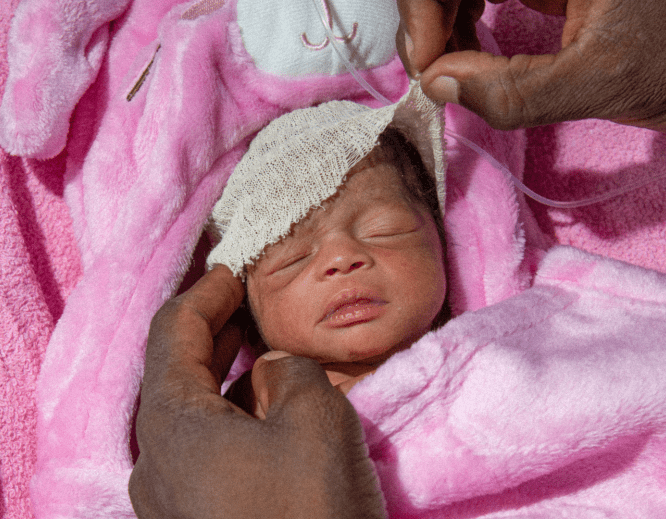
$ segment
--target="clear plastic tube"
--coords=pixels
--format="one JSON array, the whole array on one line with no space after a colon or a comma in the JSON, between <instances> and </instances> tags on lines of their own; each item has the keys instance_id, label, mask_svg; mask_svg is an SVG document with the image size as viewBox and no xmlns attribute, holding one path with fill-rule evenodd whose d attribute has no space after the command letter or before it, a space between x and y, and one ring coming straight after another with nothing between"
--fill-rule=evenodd
<instances>
[{"instance_id":1,"label":"clear plastic tube","mask_svg":"<svg viewBox=\"0 0 666 519\"><path fill-rule=\"evenodd\" d=\"M351 62L345 56L340 44L334 34L330 26L323 8L317 0L312 0L321 22L326 32L329 41L339 56L345 67L358 83L369 93L376 99L387 106L393 104L389 99L384 96L370 85L358 72Z\"/></svg>"},{"instance_id":2,"label":"clear plastic tube","mask_svg":"<svg viewBox=\"0 0 666 519\"><path fill-rule=\"evenodd\" d=\"M505 164L499 161L488 152L470 140L445 128L444 134L455 139L474 151L496 168L502 171L518 189L537 202L553 207L567 209L587 206L608 200L630 191L646 185L650 182L666 176L666 172L655 177L643 179L629 184L618 189L611 190L596 196L573 201L556 201L540 195L529 188L511 172ZM317 0L312 0L330 42L348 71L354 78L367 92L384 105L389 105L393 103L369 84L359 73L352 63L347 59L328 22L325 12Z\"/></svg>"},{"instance_id":3,"label":"clear plastic tube","mask_svg":"<svg viewBox=\"0 0 666 519\"><path fill-rule=\"evenodd\" d=\"M507 166L493 157L490 153L468 139L451 131L445 129L445 135L449 136L456 139L474 151L496 168L500 170L512 181L514 185L529 197L542 204L557 208L568 209L586 206L605 201L648 184L649 182L666 176L666 173L657 176L652 178L642 179L617 189L611 190L595 196L583 199L571 201L558 201L547 198L535 192L524 184L516 177L512 174Z\"/></svg>"}]
</instances>

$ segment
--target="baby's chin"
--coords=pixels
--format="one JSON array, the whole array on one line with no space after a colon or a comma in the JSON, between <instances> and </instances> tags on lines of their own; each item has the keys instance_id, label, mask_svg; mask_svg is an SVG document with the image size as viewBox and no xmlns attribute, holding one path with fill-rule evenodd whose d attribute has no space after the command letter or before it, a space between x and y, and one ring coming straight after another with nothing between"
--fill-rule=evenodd
<instances>
[{"instance_id":1,"label":"baby's chin","mask_svg":"<svg viewBox=\"0 0 666 519\"><path fill-rule=\"evenodd\" d=\"M365 350L344 351L337 355L324 358L314 358L327 370L326 366L333 367L340 370L344 366L348 366L348 370L352 371L370 368L376 369L393 355L398 352L408 348L411 344L411 342L405 345L403 344L396 346L369 348Z\"/></svg>"},{"instance_id":2,"label":"baby's chin","mask_svg":"<svg viewBox=\"0 0 666 519\"><path fill-rule=\"evenodd\" d=\"M406 346L400 346L396 347L382 348L378 355L376 351L357 352L350 354L330 356L328 354L326 358L319 358L316 356L307 354L303 351L284 349L290 354L311 358L319 363L325 371L328 378L332 385L346 395L353 386L367 376L375 372L379 366L387 360L394 354L401 350L408 348L409 344Z\"/></svg>"},{"instance_id":3,"label":"baby's chin","mask_svg":"<svg viewBox=\"0 0 666 519\"><path fill-rule=\"evenodd\" d=\"M373 373L392 356L398 352L409 348L415 340L406 340L396 345L392 344L388 346L384 345L366 346L365 350L344 350L332 358L316 359L325 371L332 385L339 389L345 396L352 387L366 376Z\"/></svg>"},{"instance_id":4,"label":"baby's chin","mask_svg":"<svg viewBox=\"0 0 666 519\"><path fill-rule=\"evenodd\" d=\"M282 344L282 349L294 355L313 359L323 366L335 366L341 369L342 365L356 365L362 368L377 368L392 356L400 351L408 349L420 336L413 336L396 341L394 337L385 337L389 340L377 340L377 336L370 339L366 337L354 337L352 341L321 340L308 344L302 344L298 346L291 344Z\"/></svg>"}]
</instances>

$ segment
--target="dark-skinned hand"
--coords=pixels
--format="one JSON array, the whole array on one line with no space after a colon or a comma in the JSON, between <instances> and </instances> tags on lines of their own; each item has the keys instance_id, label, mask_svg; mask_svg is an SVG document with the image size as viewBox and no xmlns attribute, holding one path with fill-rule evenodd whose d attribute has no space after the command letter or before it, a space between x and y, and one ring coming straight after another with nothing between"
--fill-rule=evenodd
<instances>
[{"instance_id":1,"label":"dark-skinned hand","mask_svg":"<svg viewBox=\"0 0 666 519\"><path fill-rule=\"evenodd\" d=\"M386 518L382 497L363 439L359 419L348 400L330 384L322 368L314 361L273 351L257 361L252 372L252 386L266 418L262 420L252 417L220 395L221 382L228 372L240 346L242 334L238 325L229 320L245 296L243 286L226 267L218 266L205 275L193 288L164 305L151 322L137 425L137 436L140 454L130 480L129 493L139 519L286 518Z\"/></svg>"},{"instance_id":2,"label":"dark-skinned hand","mask_svg":"<svg viewBox=\"0 0 666 519\"><path fill-rule=\"evenodd\" d=\"M493 127L505 130L587 118L599 118L666 132L666 46L662 42L666 31L666 1L655 0L521 0L524 5L546 14L566 16L560 52L555 55L517 55L510 58L481 52L472 24L482 15L483 2L479 0L397 0L402 21L396 38L401 57L408 73L415 77L420 76L424 92L435 101L458 103L481 116ZM494 3L502 3L507 0L488 0Z\"/></svg>"}]
</instances>

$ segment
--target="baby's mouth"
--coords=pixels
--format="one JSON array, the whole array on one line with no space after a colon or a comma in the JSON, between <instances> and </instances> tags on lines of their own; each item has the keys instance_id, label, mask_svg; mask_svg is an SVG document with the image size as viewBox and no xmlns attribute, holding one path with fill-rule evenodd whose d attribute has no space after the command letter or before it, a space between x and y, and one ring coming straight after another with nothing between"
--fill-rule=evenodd
<instances>
[{"instance_id":1,"label":"baby's mouth","mask_svg":"<svg viewBox=\"0 0 666 519\"><path fill-rule=\"evenodd\" d=\"M381 315L387 302L382 299L372 295L348 293L343 293L340 297L336 298L334 302L329 305L321 321L331 327L343 327L350 326L373 320Z\"/></svg>"}]
</instances>

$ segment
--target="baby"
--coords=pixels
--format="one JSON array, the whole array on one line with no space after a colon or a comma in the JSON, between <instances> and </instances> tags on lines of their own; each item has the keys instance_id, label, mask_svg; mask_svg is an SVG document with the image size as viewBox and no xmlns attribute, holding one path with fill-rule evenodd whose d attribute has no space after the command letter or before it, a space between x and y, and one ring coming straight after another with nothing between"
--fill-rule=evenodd
<instances>
[{"instance_id":1,"label":"baby","mask_svg":"<svg viewBox=\"0 0 666 519\"><path fill-rule=\"evenodd\" d=\"M443 192L436 183L443 178L442 152L431 147L441 145L437 112L416 89L394 106L376 110L345 102L334 102L289 114L273 122L258 135L236 169L212 216L219 242L209 257L208 264L224 263L245 280L248 305L266 347L314 359L324 367L332 383L346 392L354 382L371 372L394 353L409 347L428 331L443 323L448 315L445 303L446 287L442 222ZM423 161L418 145L429 159Z\"/></svg>"}]
</instances>

